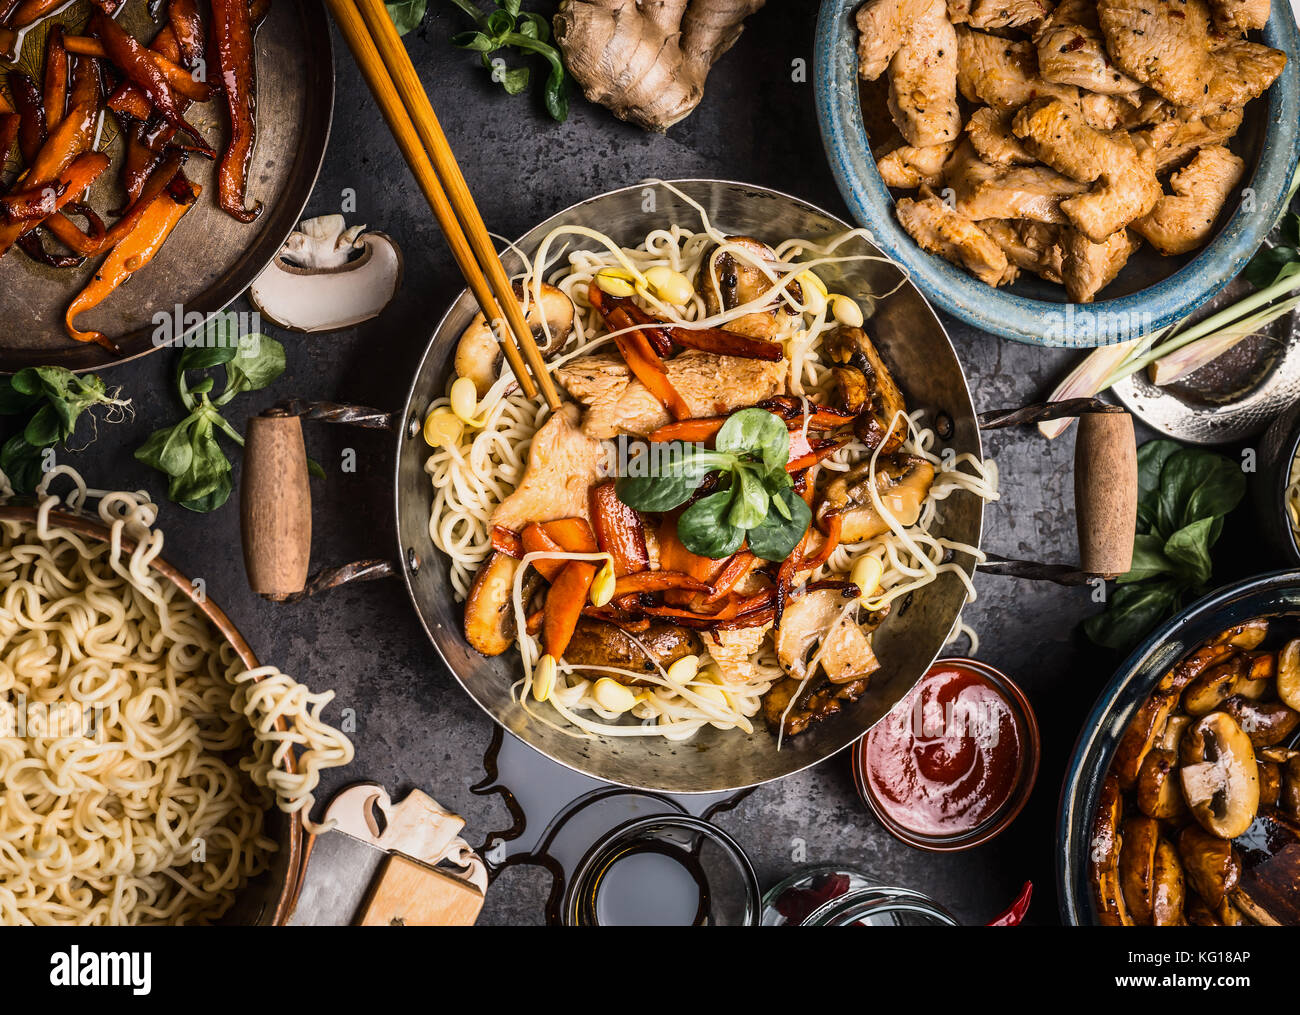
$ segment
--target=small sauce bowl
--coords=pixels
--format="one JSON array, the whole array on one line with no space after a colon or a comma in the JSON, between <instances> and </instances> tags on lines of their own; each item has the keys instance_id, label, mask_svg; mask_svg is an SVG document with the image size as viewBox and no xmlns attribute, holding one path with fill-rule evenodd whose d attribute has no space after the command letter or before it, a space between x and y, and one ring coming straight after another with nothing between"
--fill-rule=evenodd
<instances>
[{"instance_id":1,"label":"small sauce bowl","mask_svg":"<svg viewBox=\"0 0 1300 1015\"><path fill-rule=\"evenodd\" d=\"M1037 777L1041 747L1039 729L1032 707L1019 687L1001 672L979 661L960 657L938 659L910 692L852 747L852 769L858 794L879 821L898 840L931 853L967 850L990 840L1007 828L1026 804Z\"/></svg>"}]
</instances>

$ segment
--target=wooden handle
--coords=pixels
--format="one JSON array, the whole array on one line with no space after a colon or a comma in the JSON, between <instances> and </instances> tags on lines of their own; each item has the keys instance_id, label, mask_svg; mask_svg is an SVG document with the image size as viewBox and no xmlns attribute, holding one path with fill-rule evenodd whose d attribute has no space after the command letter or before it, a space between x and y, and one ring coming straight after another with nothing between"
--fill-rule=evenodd
<instances>
[{"instance_id":1,"label":"wooden handle","mask_svg":"<svg viewBox=\"0 0 1300 1015\"><path fill-rule=\"evenodd\" d=\"M286 415L282 417L255 417L249 420L241 479L241 516L244 562L250 587L258 594L273 597L302 592L308 576L311 539L311 504L307 461L300 419Z\"/></svg>"},{"instance_id":2,"label":"wooden handle","mask_svg":"<svg viewBox=\"0 0 1300 1015\"><path fill-rule=\"evenodd\" d=\"M476 888L464 881L419 863L399 854L391 854L385 861L357 922L360 926L473 926L485 898Z\"/></svg>"},{"instance_id":3,"label":"wooden handle","mask_svg":"<svg viewBox=\"0 0 1300 1015\"><path fill-rule=\"evenodd\" d=\"M1080 417L1075 452L1075 495L1081 570L1111 577L1130 571L1135 533L1138 489L1135 436L1131 416L1126 413L1090 413Z\"/></svg>"}]
</instances>

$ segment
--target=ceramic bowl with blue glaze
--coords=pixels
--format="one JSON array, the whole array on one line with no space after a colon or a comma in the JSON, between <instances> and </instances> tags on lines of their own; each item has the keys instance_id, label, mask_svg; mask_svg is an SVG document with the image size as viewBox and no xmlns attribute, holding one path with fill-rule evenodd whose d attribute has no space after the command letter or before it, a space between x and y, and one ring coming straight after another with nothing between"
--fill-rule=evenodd
<instances>
[{"instance_id":1,"label":"ceramic bowl with blue glaze","mask_svg":"<svg viewBox=\"0 0 1300 1015\"><path fill-rule=\"evenodd\" d=\"M1202 249L1180 257L1161 257L1145 244L1094 303L1069 304L1062 287L1025 274L1011 286L994 289L938 255L925 253L896 221L893 195L881 179L872 155L863 110L863 93L871 94L872 84L860 85L857 73L857 29L853 18L863 0L823 0L816 33L816 99L821 134L837 184L855 219L872 233L876 245L898 262L935 306L987 332L1031 344L1084 348L1115 343L1173 324L1202 305L1242 270L1278 219L1300 155L1300 33L1287 0L1275 0L1267 27L1258 34L1259 41L1288 53L1288 65L1266 94L1246 106L1244 123L1230 146L1247 162L1247 176L1237 193L1230 197L1214 238ZM874 124L884 107L872 98L867 105Z\"/></svg>"}]
</instances>

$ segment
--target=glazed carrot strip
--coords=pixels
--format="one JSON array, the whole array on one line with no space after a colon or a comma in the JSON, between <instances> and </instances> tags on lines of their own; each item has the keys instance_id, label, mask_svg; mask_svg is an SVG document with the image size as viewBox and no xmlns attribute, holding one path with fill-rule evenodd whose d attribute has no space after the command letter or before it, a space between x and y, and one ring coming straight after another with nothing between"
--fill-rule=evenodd
<instances>
[{"instance_id":1,"label":"glazed carrot strip","mask_svg":"<svg viewBox=\"0 0 1300 1015\"><path fill-rule=\"evenodd\" d=\"M709 586L690 575L679 572L660 570L656 571L644 571L619 577L615 582L614 598L673 589L683 589L707 592L711 590Z\"/></svg>"},{"instance_id":2,"label":"glazed carrot strip","mask_svg":"<svg viewBox=\"0 0 1300 1015\"><path fill-rule=\"evenodd\" d=\"M494 550L505 553L516 559L521 559L525 552L520 534L502 526L493 526L491 530L491 543Z\"/></svg>"},{"instance_id":3,"label":"glazed carrot strip","mask_svg":"<svg viewBox=\"0 0 1300 1015\"><path fill-rule=\"evenodd\" d=\"M23 179L25 188L32 189L54 182L67 170L74 160L90 147L98 112L91 106L79 106L68 114L29 162L29 168ZM30 221L0 225L0 256L4 255L22 235L33 226ZM70 194L73 199L77 194Z\"/></svg>"},{"instance_id":4,"label":"glazed carrot strip","mask_svg":"<svg viewBox=\"0 0 1300 1015\"><path fill-rule=\"evenodd\" d=\"M65 0L24 0L18 6L9 22L11 28L18 29L28 26L53 11L62 4Z\"/></svg>"},{"instance_id":5,"label":"glazed carrot strip","mask_svg":"<svg viewBox=\"0 0 1300 1015\"><path fill-rule=\"evenodd\" d=\"M63 31L61 26L56 25L50 30L47 40L45 73L43 94L44 100L45 118L48 130L53 130L66 114L68 91L68 75L69 69L68 52L63 43Z\"/></svg>"},{"instance_id":6,"label":"glazed carrot strip","mask_svg":"<svg viewBox=\"0 0 1300 1015\"><path fill-rule=\"evenodd\" d=\"M649 565L648 552L641 518L636 511L618 499L615 482L611 481L591 488L589 495L594 533L599 550L610 554L616 578L646 570Z\"/></svg>"},{"instance_id":7,"label":"glazed carrot strip","mask_svg":"<svg viewBox=\"0 0 1300 1015\"><path fill-rule=\"evenodd\" d=\"M849 437L833 440L820 442L815 446L811 446L807 453L791 459L786 466L786 471L792 473L809 468L830 456L849 442Z\"/></svg>"},{"instance_id":8,"label":"glazed carrot strip","mask_svg":"<svg viewBox=\"0 0 1300 1015\"><path fill-rule=\"evenodd\" d=\"M171 90L194 101L203 102L211 98L213 89L205 83L195 79L192 73L155 50L141 47L141 51L156 67ZM69 36L64 41L67 52L86 57L111 60L105 45L97 39L81 36Z\"/></svg>"},{"instance_id":9,"label":"glazed carrot strip","mask_svg":"<svg viewBox=\"0 0 1300 1015\"><path fill-rule=\"evenodd\" d=\"M828 516L824 541L816 553L804 560L799 568L812 570L824 564L839 544L842 527L842 519L840 515L836 514Z\"/></svg>"},{"instance_id":10,"label":"glazed carrot strip","mask_svg":"<svg viewBox=\"0 0 1300 1015\"><path fill-rule=\"evenodd\" d=\"M557 659L561 658L570 641L588 598L590 587L597 571L596 564L584 561L569 561L551 585L546 599L542 629L542 641L546 652Z\"/></svg>"},{"instance_id":11,"label":"glazed carrot strip","mask_svg":"<svg viewBox=\"0 0 1300 1015\"><path fill-rule=\"evenodd\" d=\"M714 601L729 593L752 569L756 559L754 554L748 551L743 551L734 555L714 581L713 590L704 600L706 604Z\"/></svg>"},{"instance_id":12,"label":"glazed carrot strip","mask_svg":"<svg viewBox=\"0 0 1300 1015\"><path fill-rule=\"evenodd\" d=\"M726 421L727 417L718 416L682 420L662 426L649 434L648 441L653 442L682 441L694 443L703 443L713 439Z\"/></svg>"},{"instance_id":13,"label":"glazed carrot strip","mask_svg":"<svg viewBox=\"0 0 1300 1015\"><path fill-rule=\"evenodd\" d=\"M524 553L562 553L566 550L557 542L537 523L530 523L521 533L521 543ZM531 565L550 582L554 582L565 566L565 561L554 559L535 559Z\"/></svg>"},{"instance_id":14,"label":"glazed carrot strip","mask_svg":"<svg viewBox=\"0 0 1300 1015\"><path fill-rule=\"evenodd\" d=\"M651 342L640 330L631 330L617 336L614 340L630 371L651 393L675 419L689 418L692 414L688 405L673 387ZM611 331L623 331L634 327L634 322L624 308L610 306L604 294L594 282L589 285L588 295L591 303L600 313Z\"/></svg>"},{"instance_id":15,"label":"glazed carrot strip","mask_svg":"<svg viewBox=\"0 0 1300 1015\"><path fill-rule=\"evenodd\" d=\"M571 517L544 522L541 526L548 536L561 546L567 553L598 553L597 541L591 527L585 519L577 517Z\"/></svg>"}]
</instances>

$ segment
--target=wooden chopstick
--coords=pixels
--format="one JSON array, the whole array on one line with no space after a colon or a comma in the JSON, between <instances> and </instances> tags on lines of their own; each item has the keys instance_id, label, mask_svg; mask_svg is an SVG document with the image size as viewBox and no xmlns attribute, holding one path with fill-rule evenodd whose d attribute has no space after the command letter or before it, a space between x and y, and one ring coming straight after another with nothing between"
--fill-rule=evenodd
<instances>
[{"instance_id":1,"label":"wooden chopstick","mask_svg":"<svg viewBox=\"0 0 1300 1015\"><path fill-rule=\"evenodd\" d=\"M512 369L527 397L536 395L535 377L550 408L559 409L560 399L493 245L407 54L381 1L377 6L379 17L372 23L355 0L326 0L405 158L430 205L465 279L489 322L505 320L509 329L501 344ZM406 78L405 91L415 91L431 119L420 130L420 118L410 110L421 107L415 96L405 99L401 79ZM383 45L384 27L392 37ZM381 34L372 34L377 23Z\"/></svg>"}]
</instances>

